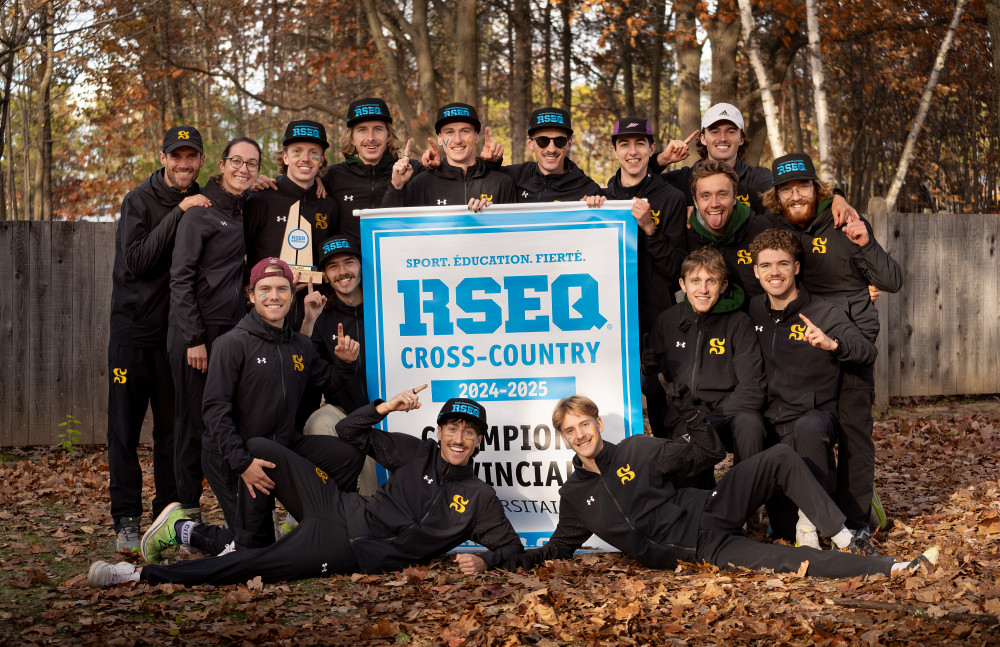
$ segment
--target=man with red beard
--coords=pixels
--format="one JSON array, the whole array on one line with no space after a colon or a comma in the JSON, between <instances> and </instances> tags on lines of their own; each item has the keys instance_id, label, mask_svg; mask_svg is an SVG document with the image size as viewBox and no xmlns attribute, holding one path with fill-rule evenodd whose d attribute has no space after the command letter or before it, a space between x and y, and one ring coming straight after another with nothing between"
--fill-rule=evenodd
<instances>
[{"instance_id":1,"label":"man with red beard","mask_svg":"<svg viewBox=\"0 0 1000 647\"><path fill-rule=\"evenodd\" d=\"M811 158L803 153L781 156L773 162L773 186L762 197L764 206L785 219L786 226L794 232L803 248L802 283L813 294L824 297L842 307L869 341L875 343L879 329L878 314L867 290L870 283L883 292L895 293L902 287L902 272L900 266L876 241L869 223L859 216L853 217L841 230L837 230L832 212L832 185L818 180ZM873 367L844 365L838 407L839 428L838 433L839 459L836 501L847 516L847 525L865 541L868 536L868 527L873 508L880 524L884 522L884 513L874 493L874 445L872 441L874 389Z\"/></svg>"},{"instance_id":2,"label":"man with red beard","mask_svg":"<svg viewBox=\"0 0 1000 647\"><path fill-rule=\"evenodd\" d=\"M409 158L409 144L400 160L395 163L389 188L382 203L382 207L441 206L467 206L476 212L489 204L517 202L513 180L506 174L489 169L484 161L477 157L477 146L480 140L481 123L473 106L461 103L452 103L439 108L435 125L438 147L445 152L441 165L415 177L416 168Z\"/></svg>"}]
</instances>

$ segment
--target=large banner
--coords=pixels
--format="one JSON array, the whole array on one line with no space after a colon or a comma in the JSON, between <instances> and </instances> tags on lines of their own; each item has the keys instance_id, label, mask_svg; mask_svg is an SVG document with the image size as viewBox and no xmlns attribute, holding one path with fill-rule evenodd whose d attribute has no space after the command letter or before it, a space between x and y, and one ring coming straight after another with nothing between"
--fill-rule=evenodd
<instances>
[{"instance_id":1,"label":"large banner","mask_svg":"<svg viewBox=\"0 0 1000 647\"><path fill-rule=\"evenodd\" d=\"M414 412L389 414L385 430L434 438L436 415L445 401L453 397L473 398L485 406L490 428L476 461L477 476L494 486L512 523L528 548L545 544L558 519L558 489L572 472L572 452L551 425L552 408L560 398L582 392L599 403L607 440L616 441L643 431L638 363L636 265L636 225L629 202L608 202L602 209L588 209L580 203L495 205L476 215L463 208L383 209L361 211L366 358L369 393L387 399L408 388L429 384L420 395L423 406ZM587 546L607 548L593 539Z\"/></svg>"}]
</instances>

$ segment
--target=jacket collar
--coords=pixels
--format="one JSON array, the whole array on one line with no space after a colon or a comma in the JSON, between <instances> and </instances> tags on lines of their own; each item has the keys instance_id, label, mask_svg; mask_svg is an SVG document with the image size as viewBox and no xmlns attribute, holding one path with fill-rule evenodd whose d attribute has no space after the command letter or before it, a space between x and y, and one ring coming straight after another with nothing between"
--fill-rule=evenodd
<instances>
[{"instance_id":1,"label":"jacket collar","mask_svg":"<svg viewBox=\"0 0 1000 647\"><path fill-rule=\"evenodd\" d=\"M202 194L209 198L212 203L212 206L225 213L241 215L243 204L246 198L246 194L235 195L227 191L216 180L210 180L202 189Z\"/></svg>"},{"instance_id":2,"label":"jacket collar","mask_svg":"<svg viewBox=\"0 0 1000 647\"><path fill-rule=\"evenodd\" d=\"M750 208L737 201L724 233L720 235L715 234L708 230L702 216L697 208L693 209L688 221L692 229L702 237L716 244L726 243L732 240L747 222L751 219L752 215Z\"/></svg>"},{"instance_id":3,"label":"jacket collar","mask_svg":"<svg viewBox=\"0 0 1000 647\"><path fill-rule=\"evenodd\" d=\"M627 199L643 195L654 180L654 175L647 167L647 172L644 178L637 184L633 186L625 187L621 179L622 171L620 167L613 176L609 179L607 184L608 190L618 196L617 200L623 197Z\"/></svg>"},{"instance_id":4,"label":"jacket collar","mask_svg":"<svg viewBox=\"0 0 1000 647\"><path fill-rule=\"evenodd\" d=\"M784 308L779 314L779 321L786 321L790 319L796 318L798 313L811 302L811 295L799 280L797 284L798 293L797 297ZM770 311L770 303L767 294L764 294L765 304Z\"/></svg>"},{"instance_id":5,"label":"jacket collar","mask_svg":"<svg viewBox=\"0 0 1000 647\"><path fill-rule=\"evenodd\" d=\"M185 197L198 194L200 189L196 181L186 192L177 189L167 184L165 177L165 169L161 167L147 178L148 188L158 202L167 206L174 206L180 203Z\"/></svg>"},{"instance_id":6,"label":"jacket collar","mask_svg":"<svg viewBox=\"0 0 1000 647\"><path fill-rule=\"evenodd\" d=\"M617 449L617 444L608 441L602 437L603 443L603 447L601 451L595 458L595 463L602 474L597 474L586 469L578 455L574 455L573 459L574 471L574 475L579 474L581 478L599 478L601 475L609 473L613 465Z\"/></svg>"},{"instance_id":7,"label":"jacket collar","mask_svg":"<svg viewBox=\"0 0 1000 647\"><path fill-rule=\"evenodd\" d=\"M237 327L247 331L252 335L259 338L276 343L284 342L291 339L292 331L287 316L282 328L278 328L265 322L255 310L251 310L237 325Z\"/></svg>"},{"instance_id":8,"label":"jacket collar","mask_svg":"<svg viewBox=\"0 0 1000 647\"><path fill-rule=\"evenodd\" d=\"M442 481L446 480L459 481L471 478L475 478L474 465L474 459L470 459L466 465L457 466L449 463L441 456L441 445L436 441L434 441L434 454L435 470L439 479Z\"/></svg>"}]
</instances>

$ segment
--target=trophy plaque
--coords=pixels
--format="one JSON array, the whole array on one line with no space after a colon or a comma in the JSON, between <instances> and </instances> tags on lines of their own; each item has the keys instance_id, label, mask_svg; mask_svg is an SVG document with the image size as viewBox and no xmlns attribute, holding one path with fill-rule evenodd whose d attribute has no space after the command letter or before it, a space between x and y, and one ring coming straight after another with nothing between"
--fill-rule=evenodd
<instances>
[{"instance_id":1,"label":"trophy plaque","mask_svg":"<svg viewBox=\"0 0 1000 647\"><path fill-rule=\"evenodd\" d=\"M280 253L280 258L288 264L292 272L299 275L298 282L307 283L312 278L313 285L318 285L322 283L323 275L314 264L313 253L313 236L311 224L300 216L300 201L296 201L289 210L286 223L285 234Z\"/></svg>"}]
</instances>

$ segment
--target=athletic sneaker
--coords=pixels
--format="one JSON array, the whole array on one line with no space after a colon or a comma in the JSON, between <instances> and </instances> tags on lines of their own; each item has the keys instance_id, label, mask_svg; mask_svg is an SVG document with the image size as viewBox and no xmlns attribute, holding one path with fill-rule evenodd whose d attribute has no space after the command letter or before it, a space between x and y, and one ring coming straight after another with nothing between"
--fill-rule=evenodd
<instances>
[{"instance_id":1,"label":"athletic sneaker","mask_svg":"<svg viewBox=\"0 0 1000 647\"><path fill-rule=\"evenodd\" d=\"M798 519L795 526L795 547L809 547L819 549L820 547L819 538L815 526L805 515L800 509L798 515Z\"/></svg>"},{"instance_id":2,"label":"athletic sneaker","mask_svg":"<svg viewBox=\"0 0 1000 647\"><path fill-rule=\"evenodd\" d=\"M875 547L872 542L870 532L866 529L860 529L856 530L850 530L853 536L850 542L842 551L871 556L876 555L883 555Z\"/></svg>"},{"instance_id":3,"label":"athletic sneaker","mask_svg":"<svg viewBox=\"0 0 1000 647\"><path fill-rule=\"evenodd\" d=\"M87 581L90 586L94 588L106 588L117 584L129 582L137 579L136 575L138 570L133 564L126 562L121 562L114 565L104 561L97 561L92 564L87 575Z\"/></svg>"},{"instance_id":4,"label":"athletic sneaker","mask_svg":"<svg viewBox=\"0 0 1000 647\"><path fill-rule=\"evenodd\" d=\"M873 532L887 528L887 517L883 506L881 502L874 483L873 484L873 494L871 502L869 520L869 528Z\"/></svg>"},{"instance_id":5,"label":"athletic sneaker","mask_svg":"<svg viewBox=\"0 0 1000 647\"><path fill-rule=\"evenodd\" d=\"M196 523L201 524L202 522L202 515L200 506L185 506L182 508L184 513L188 518ZM181 544L177 554L182 557L190 557L196 555L200 555L200 552L195 548L188 544Z\"/></svg>"},{"instance_id":6,"label":"athletic sneaker","mask_svg":"<svg viewBox=\"0 0 1000 647\"><path fill-rule=\"evenodd\" d=\"M928 549L918 557L911 561L906 570L913 574L921 573L926 575L930 575L934 572L939 559L940 551L938 547L935 546Z\"/></svg>"},{"instance_id":7,"label":"athletic sneaker","mask_svg":"<svg viewBox=\"0 0 1000 647\"><path fill-rule=\"evenodd\" d=\"M174 526L177 521L189 519L180 503L175 502L170 504L163 510L143 536L140 545L140 551L145 561L152 564L156 564L160 562L162 550L179 544Z\"/></svg>"},{"instance_id":8,"label":"athletic sneaker","mask_svg":"<svg viewBox=\"0 0 1000 647\"><path fill-rule=\"evenodd\" d=\"M117 534L116 541L116 552L128 553L138 551L141 534L137 518L128 517L121 519L122 526Z\"/></svg>"}]
</instances>

